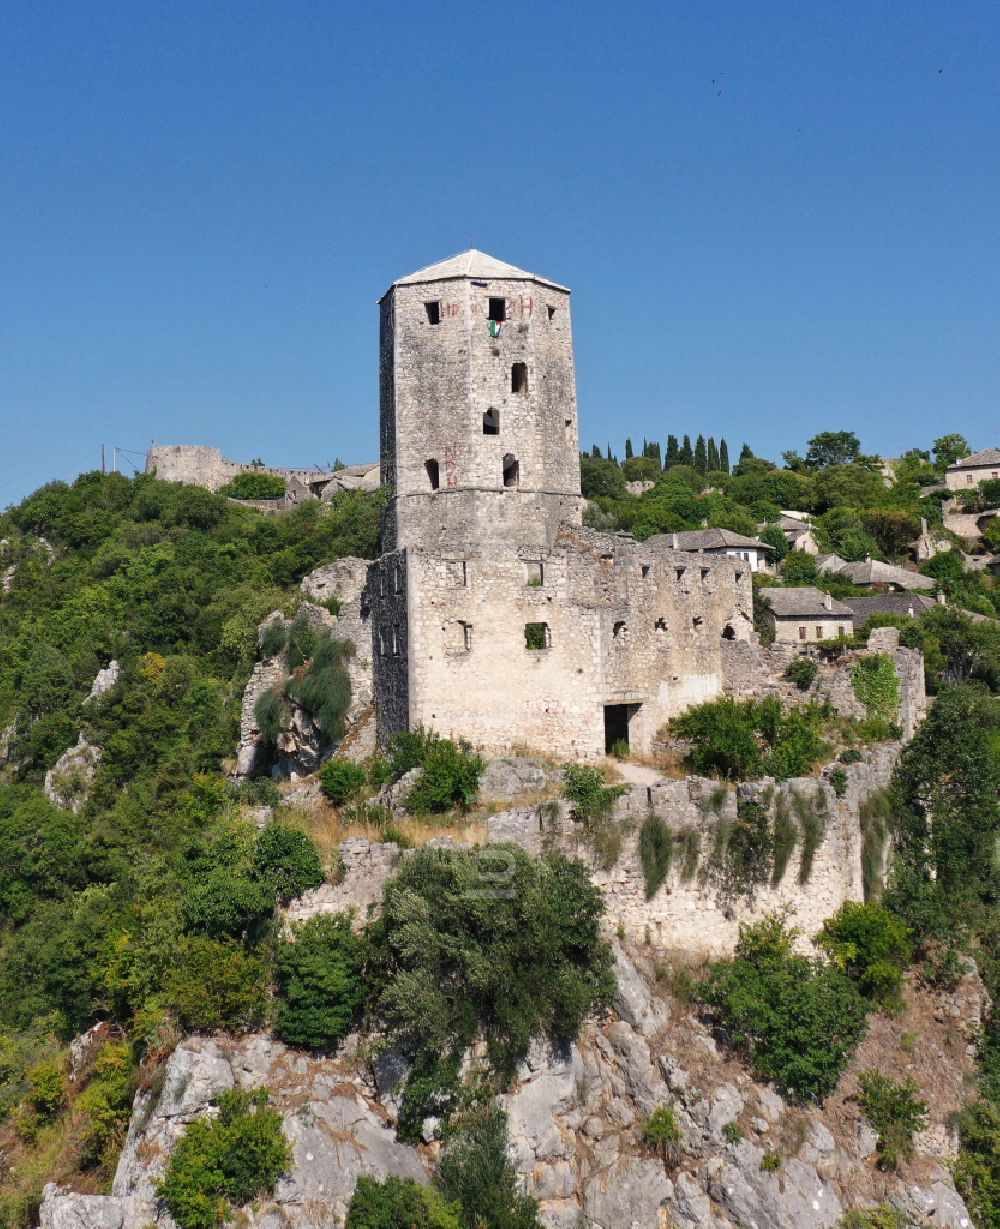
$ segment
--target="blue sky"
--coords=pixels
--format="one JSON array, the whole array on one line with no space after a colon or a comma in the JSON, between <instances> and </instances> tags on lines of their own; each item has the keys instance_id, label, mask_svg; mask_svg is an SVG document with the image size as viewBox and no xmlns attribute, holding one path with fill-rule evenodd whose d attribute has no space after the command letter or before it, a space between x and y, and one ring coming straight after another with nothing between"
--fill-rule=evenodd
<instances>
[{"instance_id":1,"label":"blue sky","mask_svg":"<svg viewBox=\"0 0 1000 1229\"><path fill-rule=\"evenodd\" d=\"M867 450L893 454L958 429L977 447L1000 444L999 11L995 3L861 0L715 3L368 3L6 0L0 29L0 508L51 478L68 478L99 463L101 442L142 452L151 441L217 444L231 457L298 466L377 457L377 299L394 278L472 245L572 286L582 439L621 446L624 438L704 431L776 458L820 429L855 429Z\"/></svg>"}]
</instances>

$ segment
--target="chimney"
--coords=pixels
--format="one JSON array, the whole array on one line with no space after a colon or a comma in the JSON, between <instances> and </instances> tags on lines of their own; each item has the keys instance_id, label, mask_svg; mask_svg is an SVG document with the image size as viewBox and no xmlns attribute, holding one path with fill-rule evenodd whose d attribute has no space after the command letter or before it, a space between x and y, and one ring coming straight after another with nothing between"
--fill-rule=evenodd
<instances>
[{"instance_id":1,"label":"chimney","mask_svg":"<svg viewBox=\"0 0 1000 1229\"><path fill-rule=\"evenodd\" d=\"M678 536L675 531L672 535L672 546L674 550L679 549L678 544Z\"/></svg>"},{"instance_id":2,"label":"chimney","mask_svg":"<svg viewBox=\"0 0 1000 1229\"><path fill-rule=\"evenodd\" d=\"M832 611L832 597L828 594L823 594L823 606L826 611Z\"/></svg>"}]
</instances>

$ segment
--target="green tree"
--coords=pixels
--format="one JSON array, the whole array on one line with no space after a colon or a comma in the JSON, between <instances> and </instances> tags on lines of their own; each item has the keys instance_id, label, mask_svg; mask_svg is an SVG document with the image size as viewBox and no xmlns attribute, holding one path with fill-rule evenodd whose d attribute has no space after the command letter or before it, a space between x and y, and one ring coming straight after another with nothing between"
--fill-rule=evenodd
<instances>
[{"instance_id":1,"label":"green tree","mask_svg":"<svg viewBox=\"0 0 1000 1229\"><path fill-rule=\"evenodd\" d=\"M857 464L862 457L860 442L855 434L849 431L837 432L821 432L808 441L804 465L811 469L818 469L846 465Z\"/></svg>"},{"instance_id":2,"label":"green tree","mask_svg":"<svg viewBox=\"0 0 1000 1229\"><path fill-rule=\"evenodd\" d=\"M942 473L952 464L958 460L970 455L972 450L965 437L957 433L949 433L934 441L933 447L935 468Z\"/></svg>"},{"instance_id":3,"label":"green tree","mask_svg":"<svg viewBox=\"0 0 1000 1229\"><path fill-rule=\"evenodd\" d=\"M680 463L680 449L677 436L672 434L668 434L667 438L664 469L668 470L674 465Z\"/></svg>"},{"instance_id":4,"label":"green tree","mask_svg":"<svg viewBox=\"0 0 1000 1229\"><path fill-rule=\"evenodd\" d=\"M291 939L279 939L275 952L275 966L279 997L274 1033L288 1044L310 1049L325 1049L335 1046L345 1034L364 1000L366 989L362 974L367 952L366 942L352 932L349 915L319 915L295 926Z\"/></svg>"},{"instance_id":5,"label":"green tree","mask_svg":"<svg viewBox=\"0 0 1000 1229\"><path fill-rule=\"evenodd\" d=\"M694 456L689 434L684 434L683 441L679 453L678 460L679 464L693 467L694 463Z\"/></svg>"},{"instance_id":6,"label":"green tree","mask_svg":"<svg viewBox=\"0 0 1000 1229\"><path fill-rule=\"evenodd\" d=\"M859 1074L860 1087L856 1099L864 1116L875 1129L877 1136L877 1148L880 1164L886 1168L896 1168L901 1160L913 1158L913 1135L927 1125L927 1103L918 1097L919 1089L915 1081L908 1077L900 1083L874 1069L868 1069Z\"/></svg>"},{"instance_id":7,"label":"green tree","mask_svg":"<svg viewBox=\"0 0 1000 1229\"><path fill-rule=\"evenodd\" d=\"M626 438L625 445L625 456L626 460L633 458L633 447L631 438Z\"/></svg>"},{"instance_id":8,"label":"green tree","mask_svg":"<svg viewBox=\"0 0 1000 1229\"><path fill-rule=\"evenodd\" d=\"M707 454L705 440L703 435L699 434L696 441L693 456L693 463L694 467L699 473L704 474L707 468Z\"/></svg>"},{"instance_id":9,"label":"green tree","mask_svg":"<svg viewBox=\"0 0 1000 1229\"><path fill-rule=\"evenodd\" d=\"M720 438L719 449L719 467L723 472L728 474L730 471L730 465L728 445L725 438Z\"/></svg>"},{"instance_id":10,"label":"green tree","mask_svg":"<svg viewBox=\"0 0 1000 1229\"><path fill-rule=\"evenodd\" d=\"M813 557L804 551L792 550L786 555L781 568L782 580L786 586L815 586L819 580L819 572Z\"/></svg>"},{"instance_id":11,"label":"green tree","mask_svg":"<svg viewBox=\"0 0 1000 1229\"><path fill-rule=\"evenodd\" d=\"M714 437L710 436L707 442L707 470L710 472L716 472L722 470L719 450Z\"/></svg>"}]
</instances>

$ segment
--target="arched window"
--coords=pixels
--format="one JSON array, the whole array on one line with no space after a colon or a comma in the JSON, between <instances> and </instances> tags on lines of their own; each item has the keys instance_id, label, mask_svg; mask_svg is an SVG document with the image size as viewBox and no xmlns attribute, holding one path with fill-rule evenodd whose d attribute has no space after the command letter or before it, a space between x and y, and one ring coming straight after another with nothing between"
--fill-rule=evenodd
<instances>
[{"instance_id":1,"label":"arched window","mask_svg":"<svg viewBox=\"0 0 1000 1229\"><path fill-rule=\"evenodd\" d=\"M425 466L431 489L435 490L439 489L440 483L440 469L438 459L431 458L426 461Z\"/></svg>"},{"instance_id":2,"label":"arched window","mask_svg":"<svg viewBox=\"0 0 1000 1229\"><path fill-rule=\"evenodd\" d=\"M522 394L527 392L527 367L525 363L521 362L516 362L512 364L511 373L511 392L517 394Z\"/></svg>"},{"instance_id":3,"label":"arched window","mask_svg":"<svg viewBox=\"0 0 1000 1229\"><path fill-rule=\"evenodd\" d=\"M484 435L498 435L500 426L500 417L499 410L491 407L483 414L482 425L482 431Z\"/></svg>"},{"instance_id":4,"label":"arched window","mask_svg":"<svg viewBox=\"0 0 1000 1229\"><path fill-rule=\"evenodd\" d=\"M503 459L503 484L505 488L516 488L519 484L519 464L517 458L512 454L506 454Z\"/></svg>"}]
</instances>

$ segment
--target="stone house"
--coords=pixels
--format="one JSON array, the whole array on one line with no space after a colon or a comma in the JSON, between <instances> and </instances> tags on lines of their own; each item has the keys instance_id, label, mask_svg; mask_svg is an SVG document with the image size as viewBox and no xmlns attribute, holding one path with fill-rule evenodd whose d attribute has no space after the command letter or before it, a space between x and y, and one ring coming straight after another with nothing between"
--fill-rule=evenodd
<instances>
[{"instance_id":1,"label":"stone house","mask_svg":"<svg viewBox=\"0 0 1000 1229\"><path fill-rule=\"evenodd\" d=\"M773 548L765 542L726 529L706 528L701 530L684 531L662 536L668 538L673 549L711 556L739 559L749 564L751 572L766 570L769 564L769 555L773 553Z\"/></svg>"},{"instance_id":2,"label":"stone house","mask_svg":"<svg viewBox=\"0 0 1000 1229\"><path fill-rule=\"evenodd\" d=\"M499 753L520 745L575 759L598 758L619 739L647 752L661 724L687 707L722 694L736 647L752 640L751 561L724 553L693 554L675 549L669 537L638 543L626 535L601 533L582 526L578 423L569 289L472 249L393 282L381 300L380 357L381 466L392 496L383 522L383 555L370 568L364 597L372 627L375 708L379 741L417 724Z\"/></svg>"},{"instance_id":3,"label":"stone house","mask_svg":"<svg viewBox=\"0 0 1000 1229\"><path fill-rule=\"evenodd\" d=\"M810 643L851 635L854 628L854 615L848 605L813 587L771 588L762 592L769 606L768 621L774 631L776 642L798 645L804 649Z\"/></svg>"},{"instance_id":4,"label":"stone house","mask_svg":"<svg viewBox=\"0 0 1000 1229\"><path fill-rule=\"evenodd\" d=\"M955 490L974 488L984 481L1000 479L1000 448L987 448L960 459L947 468L945 476L948 489Z\"/></svg>"},{"instance_id":5,"label":"stone house","mask_svg":"<svg viewBox=\"0 0 1000 1229\"><path fill-rule=\"evenodd\" d=\"M905 568L868 558L862 561L848 562L835 555L818 556L817 565L821 572L839 575L858 587L890 591L930 591L936 589L936 582L931 578Z\"/></svg>"},{"instance_id":6,"label":"stone house","mask_svg":"<svg viewBox=\"0 0 1000 1229\"><path fill-rule=\"evenodd\" d=\"M819 554L819 545L815 537L813 529L804 514L795 514L783 512L776 524L787 540L791 548L815 556ZM758 525L758 530L762 532L769 525L765 522Z\"/></svg>"}]
</instances>

